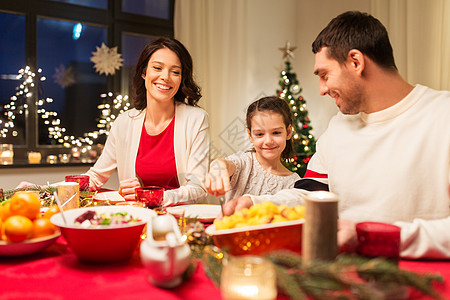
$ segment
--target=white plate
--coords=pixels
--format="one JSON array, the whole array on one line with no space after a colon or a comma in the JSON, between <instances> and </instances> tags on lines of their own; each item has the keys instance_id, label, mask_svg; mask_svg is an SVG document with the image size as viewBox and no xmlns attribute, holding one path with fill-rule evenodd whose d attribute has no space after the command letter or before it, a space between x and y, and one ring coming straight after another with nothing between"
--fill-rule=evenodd
<instances>
[{"instance_id":1,"label":"white plate","mask_svg":"<svg viewBox=\"0 0 450 300\"><path fill-rule=\"evenodd\" d=\"M169 207L166 208L167 212L177 217L181 216L184 210L185 217L196 218L201 222L206 223L212 223L216 217L220 214L221 210L220 205L196 204L198 205L185 205Z\"/></svg>"},{"instance_id":2,"label":"white plate","mask_svg":"<svg viewBox=\"0 0 450 300\"><path fill-rule=\"evenodd\" d=\"M92 198L96 201L106 202L107 201L112 204L114 204L120 202L126 201L119 193L118 191L111 191L109 192L104 192L98 193Z\"/></svg>"},{"instance_id":3,"label":"white plate","mask_svg":"<svg viewBox=\"0 0 450 300\"><path fill-rule=\"evenodd\" d=\"M0 256L20 256L35 253L44 249L54 243L58 238L61 234L58 229L58 232L50 236L32 239L21 242L13 243L12 242L0 241Z\"/></svg>"}]
</instances>

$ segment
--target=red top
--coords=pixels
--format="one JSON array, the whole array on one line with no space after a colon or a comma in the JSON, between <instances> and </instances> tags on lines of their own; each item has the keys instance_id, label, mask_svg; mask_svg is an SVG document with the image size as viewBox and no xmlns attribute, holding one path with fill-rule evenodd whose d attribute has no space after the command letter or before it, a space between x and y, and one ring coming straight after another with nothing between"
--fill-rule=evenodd
<instances>
[{"instance_id":1,"label":"red top","mask_svg":"<svg viewBox=\"0 0 450 300\"><path fill-rule=\"evenodd\" d=\"M151 135L147 134L144 123L142 130L136 162L136 173L142 180L144 186L152 185L165 187L167 189L179 188L174 150L174 123L175 118L173 118L169 125L159 135Z\"/></svg>"}]
</instances>

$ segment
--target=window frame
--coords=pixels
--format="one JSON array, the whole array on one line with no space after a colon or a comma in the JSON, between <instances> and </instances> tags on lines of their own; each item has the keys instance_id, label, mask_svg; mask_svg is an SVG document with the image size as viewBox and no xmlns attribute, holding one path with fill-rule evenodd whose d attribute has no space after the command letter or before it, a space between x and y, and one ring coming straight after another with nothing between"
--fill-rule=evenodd
<instances>
[{"instance_id":1,"label":"window frame","mask_svg":"<svg viewBox=\"0 0 450 300\"><path fill-rule=\"evenodd\" d=\"M155 36L174 36L174 0L169 0L169 20L122 12L121 8L122 0L108 0L108 9L95 8L60 2L41 0L14 0L14 1L0 1L0 12L25 15L25 44L26 64L36 71L37 63L37 18L42 17L75 22L88 23L93 25L106 27L108 31L107 37L108 45L118 46L118 52L122 54L122 33ZM38 117L36 103L38 99L37 84L33 90L33 97L27 98L28 110L26 116L25 145L14 145L14 165L18 164L22 165L27 164L27 152L31 150L40 152L43 158L50 154L67 153L69 149L61 145L39 145L38 140ZM116 93L121 93L122 75L122 68L115 75L107 77L107 90Z\"/></svg>"}]
</instances>

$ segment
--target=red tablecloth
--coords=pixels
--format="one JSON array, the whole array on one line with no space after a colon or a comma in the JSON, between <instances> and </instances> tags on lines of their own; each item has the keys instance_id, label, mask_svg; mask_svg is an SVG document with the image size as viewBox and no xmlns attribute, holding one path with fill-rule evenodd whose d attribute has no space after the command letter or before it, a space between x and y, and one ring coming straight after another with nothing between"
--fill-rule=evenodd
<instances>
[{"instance_id":1,"label":"red tablecloth","mask_svg":"<svg viewBox=\"0 0 450 300\"><path fill-rule=\"evenodd\" d=\"M220 291L205 274L200 265L191 278L175 289L169 290L161 289L153 286L148 282L146 269L141 265L138 254L134 256L130 261L123 263L103 265L87 264L79 262L76 257L67 246L65 241L62 237L53 245L37 254L19 258L0 258L0 300L7 299L102 299L156 299L160 300L169 299L204 299L209 300L220 299ZM410 261L401 261L400 265L402 268L418 272L440 272L446 279L446 283L436 285L436 289L442 293L446 298L450 300L450 261L440 262ZM414 292L411 299L428 299Z\"/></svg>"}]
</instances>

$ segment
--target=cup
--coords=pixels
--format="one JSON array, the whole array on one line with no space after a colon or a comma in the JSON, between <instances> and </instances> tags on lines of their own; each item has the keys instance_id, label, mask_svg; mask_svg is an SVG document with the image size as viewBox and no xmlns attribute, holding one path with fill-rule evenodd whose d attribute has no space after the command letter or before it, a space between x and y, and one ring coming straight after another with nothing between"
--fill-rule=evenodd
<instances>
[{"instance_id":1,"label":"cup","mask_svg":"<svg viewBox=\"0 0 450 300\"><path fill-rule=\"evenodd\" d=\"M40 164L41 160L41 153L39 152L30 151L29 153L28 151L28 163L31 164Z\"/></svg>"},{"instance_id":2,"label":"cup","mask_svg":"<svg viewBox=\"0 0 450 300\"><path fill-rule=\"evenodd\" d=\"M11 144L0 144L0 164L5 165L9 165L13 164L13 155L14 157L13 145Z\"/></svg>"},{"instance_id":3,"label":"cup","mask_svg":"<svg viewBox=\"0 0 450 300\"><path fill-rule=\"evenodd\" d=\"M160 210L162 206L164 188L157 186L146 186L142 187L136 188L135 193L135 198L137 202L141 202L144 203L145 207L157 210Z\"/></svg>"},{"instance_id":4,"label":"cup","mask_svg":"<svg viewBox=\"0 0 450 300\"><path fill-rule=\"evenodd\" d=\"M225 259L221 275L221 280L220 289L223 300L240 299L250 300L253 299L268 299L266 300L276 299L277 295L276 278L274 267L270 261L258 256L246 255L242 256L236 256Z\"/></svg>"},{"instance_id":5,"label":"cup","mask_svg":"<svg viewBox=\"0 0 450 300\"><path fill-rule=\"evenodd\" d=\"M60 201L61 205L63 205L63 209L69 209L78 208L79 206L79 184L76 182L62 182L58 184L58 197ZM70 197L75 194L76 194L74 198L73 198L68 202L67 202Z\"/></svg>"},{"instance_id":6,"label":"cup","mask_svg":"<svg viewBox=\"0 0 450 300\"><path fill-rule=\"evenodd\" d=\"M400 254L401 232L401 228L391 224L375 222L362 222L356 224L356 230L358 242L356 250L359 255L370 257L385 257L393 260L394 261L398 261Z\"/></svg>"},{"instance_id":7,"label":"cup","mask_svg":"<svg viewBox=\"0 0 450 300\"><path fill-rule=\"evenodd\" d=\"M76 182L80 185L79 186L80 191L84 192L88 192L89 190L89 181L90 179L88 175L68 175L66 176L65 177L65 182Z\"/></svg>"}]
</instances>

